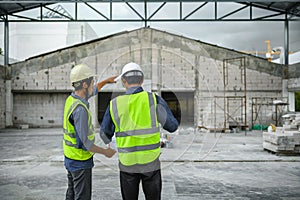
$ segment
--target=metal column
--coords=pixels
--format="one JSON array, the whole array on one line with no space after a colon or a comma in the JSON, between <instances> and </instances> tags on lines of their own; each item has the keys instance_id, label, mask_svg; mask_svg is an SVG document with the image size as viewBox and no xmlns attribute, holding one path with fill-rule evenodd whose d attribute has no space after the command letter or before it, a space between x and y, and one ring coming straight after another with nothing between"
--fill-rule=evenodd
<instances>
[{"instance_id":1,"label":"metal column","mask_svg":"<svg viewBox=\"0 0 300 200\"><path fill-rule=\"evenodd\" d=\"M6 66L7 67L9 63L9 26L8 17L7 15L5 20L4 27L4 66Z\"/></svg>"},{"instance_id":2,"label":"metal column","mask_svg":"<svg viewBox=\"0 0 300 200\"><path fill-rule=\"evenodd\" d=\"M284 64L287 65L289 65L289 22L287 18L288 17L286 13L284 25L284 46L285 56L284 60L285 60Z\"/></svg>"}]
</instances>

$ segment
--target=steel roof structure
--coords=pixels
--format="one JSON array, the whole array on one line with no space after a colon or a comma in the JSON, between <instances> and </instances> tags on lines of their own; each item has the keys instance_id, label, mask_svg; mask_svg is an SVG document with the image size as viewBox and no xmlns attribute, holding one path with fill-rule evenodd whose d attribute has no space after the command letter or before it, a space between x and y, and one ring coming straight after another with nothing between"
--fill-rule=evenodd
<instances>
[{"instance_id":1,"label":"steel roof structure","mask_svg":"<svg viewBox=\"0 0 300 200\"><path fill-rule=\"evenodd\" d=\"M300 21L300 2L297 0L284 1L280 0L276 1L259 0L253 1L244 1L234 2L238 5L229 11L223 8L222 3L233 3L233 1L224 0L220 1L208 0L210 1L192 0L104 0L71 0L67 1L61 0L49 0L45 1L41 0L28 0L18 1L14 0L6 1L0 1L0 21L4 22L5 31L4 29L5 40L4 38L5 65L8 65L8 44L9 40L8 36L9 22L97 22L143 22L146 28L149 22L185 22L192 21L196 22L205 21L267 21L277 21L284 22L285 26L285 63L288 64L289 38L289 21ZM128 18L116 17L118 10L113 9L114 5L122 5L127 7L132 13L132 17ZM163 9L171 4L176 5L178 9L176 16L170 16L162 17L157 14ZM73 9L72 14L66 13L53 7L56 3L70 4ZM79 14L78 10L83 6L89 9L94 15L88 18ZM24 14L24 11L33 10L38 10L39 16L34 17ZM199 17L198 13L205 9L208 9L211 15ZM258 10L265 11L266 15L257 15L254 11ZM193 3L194 8L187 10L185 6ZM149 6L155 4L157 8L150 12ZM108 9L104 12L98 8L101 6ZM247 16L238 15L242 12L247 13ZM143 9L136 9L137 3ZM48 15L50 11L52 14Z\"/></svg>"},{"instance_id":2,"label":"steel roof structure","mask_svg":"<svg viewBox=\"0 0 300 200\"><path fill-rule=\"evenodd\" d=\"M233 2L225 0L218 1L188 0L164 0L160 1L154 0L81 0L58 1L56 0L40 1L32 1L29 0L25 1L0 1L0 20L15 22L23 22L24 20L37 21L41 21L45 20L50 21L57 21L57 19L47 19L43 17L43 12L48 10L55 12L63 18L59 21L127 21L143 21L147 22L154 21L282 21L287 19L290 20L300 20L300 1L274 1L276 2L268 1L257 1L253 2L245 1L240 1L235 3L242 6L222 16L218 16L218 11L222 10L222 7L218 7L218 4L226 2ZM131 19L118 19L114 18L114 11L112 8L114 4L125 4L136 14L137 18ZM163 7L167 7L171 3L176 3L179 7L179 15L175 17L155 18L155 16ZM64 3L73 4L75 12L74 16L70 17L64 15L56 11L48 6L56 3ZM196 18L192 17L194 13L199 12L200 9L206 9L205 6L209 3L213 3L214 5L213 13L214 11L214 16L209 18ZM91 7L89 8L99 15L91 19L80 18L77 13L78 7L83 6ZM40 9L40 16L37 18L33 18L17 14L30 9ZM184 5L190 3L196 3L199 5L185 15L182 12ZM109 4L109 13L107 16L96 9L97 4L100 5ZM255 17L253 13L253 9L260 9L272 12L265 16ZM249 16L248 17L236 18L234 19L229 17L243 10L248 10ZM160 5L149 17L147 14L149 5L159 3ZM141 12L135 9L133 5L138 3L143 4L144 12Z\"/></svg>"}]
</instances>

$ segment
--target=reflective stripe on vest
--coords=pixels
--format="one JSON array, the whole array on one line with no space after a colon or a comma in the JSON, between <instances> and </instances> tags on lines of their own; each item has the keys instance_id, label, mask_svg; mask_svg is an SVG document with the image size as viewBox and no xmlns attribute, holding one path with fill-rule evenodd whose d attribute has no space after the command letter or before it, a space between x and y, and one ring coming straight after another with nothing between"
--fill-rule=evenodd
<instances>
[{"instance_id":1,"label":"reflective stripe on vest","mask_svg":"<svg viewBox=\"0 0 300 200\"><path fill-rule=\"evenodd\" d=\"M160 131L156 113L156 99L154 94L143 91L143 92L127 95L120 96L114 99L110 103L110 114L115 126L115 133L120 162L126 166L131 166L137 164L147 164L157 159L160 154Z\"/></svg>"},{"instance_id":2,"label":"reflective stripe on vest","mask_svg":"<svg viewBox=\"0 0 300 200\"><path fill-rule=\"evenodd\" d=\"M75 160L87 160L93 156L93 153L82 149L83 148L79 148L77 143L75 130L74 126L70 123L69 119L72 113L78 105L82 105L87 111L88 115L88 123L89 131L87 134L88 139L94 142L95 138L95 137L91 119L92 114L91 113L87 106L78 99L75 98L70 95L67 99L65 104L64 113L64 117L63 128L64 136L63 143L64 155L69 158Z\"/></svg>"}]
</instances>

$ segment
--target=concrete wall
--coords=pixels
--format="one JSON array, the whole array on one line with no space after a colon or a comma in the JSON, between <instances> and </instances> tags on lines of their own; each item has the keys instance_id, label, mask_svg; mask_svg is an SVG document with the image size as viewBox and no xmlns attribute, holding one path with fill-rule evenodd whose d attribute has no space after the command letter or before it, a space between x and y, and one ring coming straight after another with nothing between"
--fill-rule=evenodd
<instances>
[{"instance_id":1,"label":"concrete wall","mask_svg":"<svg viewBox=\"0 0 300 200\"><path fill-rule=\"evenodd\" d=\"M27 124L31 127L54 127L61 126L63 121L63 112L65 100L69 94L55 93L14 93L13 98L13 125Z\"/></svg>"},{"instance_id":2,"label":"concrete wall","mask_svg":"<svg viewBox=\"0 0 300 200\"><path fill-rule=\"evenodd\" d=\"M294 92L296 91L300 91L300 63L295 64L288 67L288 91Z\"/></svg>"},{"instance_id":3,"label":"concrete wall","mask_svg":"<svg viewBox=\"0 0 300 200\"><path fill-rule=\"evenodd\" d=\"M5 84L5 72L4 67L0 65L0 128L5 128L5 117L6 101L6 97L5 93L6 95Z\"/></svg>"},{"instance_id":4,"label":"concrete wall","mask_svg":"<svg viewBox=\"0 0 300 200\"><path fill-rule=\"evenodd\" d=\"M62 65L25 74L21 72L19 75L12 77L13 108L12 120L14 125L27 124L31 127L56 127L61 126L63 119L63 109L65 100L71 92L72 88L69 81L70 71L74 63Z\"/></svg>"},{"instance_id":5,"label":"concrete wall","mask_svg":"<svg viewBox=\"0 0 300 200\"><path fill-rule=\"evenodd\" d=\"M143 28L130 32L125 32L49 53L32 58L24 62L17 63L11 66L12 90L14 97L14 107L13 116L18 118L13 123L27 123L26 118L31 118L31 126L38 126L51 125L59 126L61 122L57 114L61 112L63 102L62 100L71 90L69 79L70 70L73 65L84 62L90 66L101 79L120 73L123 65L132 61L140 64L145 74L145 82L144 87L159 94L163 91L191 91L195 93L194 101L195 125L223 127L224 117L224 99L219 96L244 96L244 82L241 78L243 71L239 62L228 63L227 68L228 84L224 91L223 76L224 59L243 57L245 59L247 91L246 95L247 117L247 124L251 124L251 97L264 97L281 98L283 74L285 70L281 65L271 63L263 59L244 54L231 50L160 31L148 28ZM105 87L104 91L124 91L123 86L119 83ZM91 111L96 115L98 97L91 99ZM47 111L47 117L40 120L38 113L42 113L47 105L55 112ZM230 104L232 110L240 105L238 101ZM33 110L41 110L36 113L28 112ZM34 99L35 93L40 101ZM96 116L93 123L97 126ZM51 123L45 124L49 119Z\"/></svg>"},{"instance_id":6,"label":"concrete wall","mask_svg":"<svg viewBox=\"0 0 300 200\"><path fill-rule=\"evenodd\" d=\"M290 65L288 68L288 73L287 71L288 77L287 84L287 88L289 103L289 110L291 111L295 111L295 92L299 92L300 90L300 63L296 63L298 64Z\"/></svg>"}]
</instances>

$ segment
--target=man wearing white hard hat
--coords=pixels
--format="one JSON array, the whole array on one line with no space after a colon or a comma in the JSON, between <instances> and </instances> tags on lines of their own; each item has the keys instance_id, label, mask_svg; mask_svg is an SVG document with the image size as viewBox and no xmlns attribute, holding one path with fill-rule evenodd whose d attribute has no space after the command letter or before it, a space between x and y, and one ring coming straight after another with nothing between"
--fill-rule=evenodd
<instances>
[{"instance_id":1,"label":"man wearing white hard hat","mask_svg":"<svg viewBox=\"0 0 300 200\"><path fill-rule=\"evenodd\" d=\"M121 193L124 200L137 200L139 195L139 185L141 181L146 200L157 200L161 199L161 193L162 185L159 155L160 157L160 133L159 122L164 129L170 132L176 131L178 127L178 123L164 100L153 93L144 91L141 86L144 80L144 75L140 66L135 63L128 63L123 67L122 72L114 81L121 80L126 90L126 94L117 97L110 101L110 104L107 109L102 122L100 132L100 136L106 144L110 143L113 136L115 136L119 158L120 178Z\"/></svg>"},{"instance_id":2,"label":"man wearing white hard hat","mask_svg":"<svg viewBox=\"0 0 300 200\"><path fill-rule=\"evenodd\" d=\"M88 99L92 96L97 94L106 83L114 83L114 76L94 85L94 76L91 69L86 64L80 64L71 69L70 79L75 91L66 99L64 111L64 119L63 123L64 133L63 143L64 155L64 164L68 173L68 188L66 194L66 199L69 200L81 199L86 200L90 200L92 192L92 169L94 165L93 158L94 153L99 153L104 155L107 157L112 157L116 152L110 148L106 149L102 148L94 144L95 139L92 123L92 115L89 106Z\"/></svg>"}]
</instances>

